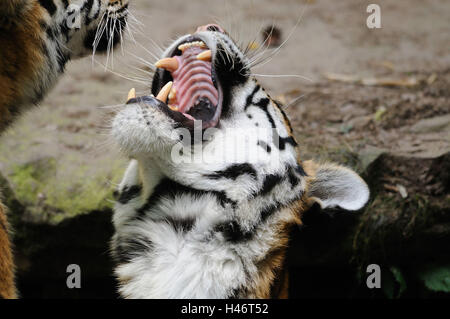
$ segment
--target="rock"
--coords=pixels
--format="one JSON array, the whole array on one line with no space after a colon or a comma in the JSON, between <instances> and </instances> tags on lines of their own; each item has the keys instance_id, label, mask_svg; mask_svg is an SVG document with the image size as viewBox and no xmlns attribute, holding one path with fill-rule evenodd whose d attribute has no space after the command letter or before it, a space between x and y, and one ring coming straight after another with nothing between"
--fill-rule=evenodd
<instances>
[{"instance_id":1,"label":"rock","mask_svg":"<svg viewBox=\"0 0 450 319\"><path fill-rule=\"evenodd\" d=\"M112 183L107 181L115 174L114 180L118 182L121 171L116 166L99 168L97 172L92 173L93 168L84 166L76 167L72 162L70 170L65 167L69 159L64 157L59 159L50 156L30 160L23 163L11 163L7 175L7 180L15 194L15 198L27 208L22 217L30 221L37 223L57 224L65 219L95 210L103 210L111 207L113 187Z\"/></svg>"},{"instance_id":2,"label":"rock","mask_svg":"<svg viewBox=\"0 0 450 319\"><path fill-rule=\"evenodd\" d=\"M15 196L12 190L8 181L0 172L0 198L7 200L9 200L15 198Z\"/></svg>"},{"instance_id":3,"label":"rock","mask_svg":"<svg viewBox=\"0 0 450 319\"><path fill-rule=\"evenodd\" d=\"M346 290L346 297L383 297L382 289L377 292L368 290L365 283L367 277L366 268L369 264L377 263L382 269L382 287L388 285L394 269L398 276L404 276L407 288L402 292L405 296L414 297L433 294L438 297L441 292L430 292L423 284L422 269L426 269L432 260L434 265L448 265L450 253L448 245L450 241L450 152L436 158L424 158L399 156L379 150L368 150L365 163L369 163L363 175L371 190L371 198L367 206L360 212L347 212L337 209L313 212L316 216L307 220L313 222L293 231L293 237L288 255L292 287L302 287L291 290L292 296L300 297L313 296L341 296ZM398 191L391 191L401 184L409 194L405 199ZM385 188L384 184L393 185L393 188Z\"/></svg>"},{"instance_id":4,"label":"rock","mask_svg":"<svg viewBox=\"0 0 450 319\"><path fill-rule=\"evenodd\" d=\"M56 108L47 112L31 112L23 116L14 127L2 136L0 146L0 167L3 175L0 179L4 202L9 208L9 220L14 230L13 239L17 271L17 281L19 292L23 298L116 298L116 288L112 273L112 262L109 256L109 242L112 235L111 210L114 185L119 182L128 161L111 148L105 146L94 124L96 121L91 114L88 122L85 118L71 117L66 114L71 110L75 115L79 108L69 106L61 109ZM70 264L77 264L81 267L82 277L82 289L68 289L66 285L66 267ZM67 129L71 125L75 125L81 129L76 133Z\"/></svg>"},{"instance_id":5,"label":"rock","mask_svg":"<svg viewBox=\"0 0 450 319\"><path fill-rule=\"evenodd\" d=\"M442 132L450 132L450 114L446 114L448 115L444 115L426 119L423 119L419 121L412 126L411 126L410 130L415 133L419 133Z\"/></svg>"},{"instance_id":6,"label":"rock","mask_svg":"<svg viewBox=\"0 0 450 319\"><path fill-rule=\"evenodd\" d=\"M16 268L16 281L21 298L116 298L116 283L113 277L113 266L112 261L108 254L109 248L109 242L113 233L111 219L113 214L109 208L101 211L92 211L66 218L57 224L50 218L30 219L27 212L30 208L17 199L7 180L0 174L4 202L7 206L9 211L8 217L13 229L13 238ZM81 267L82 277L82 289L67 289L66 284L67 273L66 269L69 264L77 264ZM22 168L28 167L41 168L38 180L54 170L50 160L41 159L28 164ZM30 173L26 176L38 176Z\"/></svg>"},{"instance_id":7,"label":"rock","mask_svg":"<svg viewBox=\"0 0 450 319\"><path fill-rule=\"evenodd\" d=\"M366 146L366 147L359 151L358 155L361 166L360 171L364 173L367 169L378 157L387 152L387 150L369 145Z\"/></svg>"},{"instance_id":8,"label":"rock","mask_svg":"<svg viewBox=\"0 0 450 319\"><path fill-rule=\"evenodd\" d=\"M11 215L23 212L23 206L17 199L16 195L12 189L10 184L7 179L3 176L1 172L0 173L0 197L5 206L8 208L7 212Z\"/></svg>"},{"instance_id":9,"label":"rock","mask_svg":"<svg viewBox=\"0 0 450 319\"><path fill-rule=\"evenodd\" d=\"M373 117L369 115L365 115L363 116L358 116L353 118L348 122L349 124L350 125L356 129L361 129L368 126L371 121L372 121Z\"/></svg>"}]
</instances>

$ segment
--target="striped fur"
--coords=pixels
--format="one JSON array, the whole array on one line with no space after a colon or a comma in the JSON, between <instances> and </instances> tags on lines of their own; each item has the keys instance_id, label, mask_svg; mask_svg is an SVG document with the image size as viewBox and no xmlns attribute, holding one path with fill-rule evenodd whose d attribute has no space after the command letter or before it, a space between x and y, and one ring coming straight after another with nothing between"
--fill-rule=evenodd
<instances>
[{"instance_id":1,"label":"striped fur","mask_svg":"<svg viewBox=\"0 0 450 319\"><path fill-rule=\"evenodd\" d=\"M226 34L214 31L203 31L195 34L212 50L213 65L222 94L222 113L218 127L201 146L201 152L213 161L196 161L180 162L175 160L173 150L180 144L179 124L160 110L160 102L151 97L132 100L114 119L112 134L125 154L133 158L118 189L113 221L116 230L111 245L117 265L115 272L120 284L119 291L124 298L287 298L288 275L285 266L285 256L291 227L300 224L301 213L316 201L323 206L338 206L355 210L363 206L368 199L368 188L360 177L348 169L332 164L321 165L300 160L299 149L287 117L281 108L249 74L247 58ZM152 89L154 96L164 84L164 72L158 71L155 76ZM250 159L225 159L229 155L259 155ZM187 147L182 152L196 157L199 150ZM166 50L165 56L187 38L183 37ZM251 143L240 143L248 139ZM264 130L252 132L255 128ZM239 139L232 139L235 133Z\"/></svg>"},{"instance_id":2,"label":"striped fur","mask_svg":"<svg viewBox=\"0 0 450 319\"><path fill-rule=\"evenodd\" d=\"M125 19L127 14L128 0L2 0L0 7L0 42L2 46L0 53L0 133L11 123L16 116L25 110L31 105L37 104L54 85L58 77L63 73L66 64L70 59L87 55L92 53L94 39L97 29L106 23L110 26L116 21L116 27L113 32L108 26L98 40L97 51L105 51L108 47L108 41L114 35L114 43L120 42L119 29L119 23L124 29ZM72 17L79 17L79 25L76 21Z\"/></svg>"},{"instance_id":3,"label":"striped fur","mask_svg":"<svg viewBox=\"0 0 450 319\"><path fill-rule=\"evenodd\" d=\"M0 0L0 135L17 116L34 104L37 104L54 85L59 77L64 71L66 63L72 58L82 57L92 52L97 29L107 31L98 33L96 44L97 51L107 51L108 43L117 44L121 38L119 32L124 29L127 14L128 0ZM7 220L0 200L0 298L16 298L13 275L14 275L11 249L7 229ZM116 22L116 29L110 27ZM79 17L79 20L73 20L72 17Z\"/></svg>"}]
</instances>

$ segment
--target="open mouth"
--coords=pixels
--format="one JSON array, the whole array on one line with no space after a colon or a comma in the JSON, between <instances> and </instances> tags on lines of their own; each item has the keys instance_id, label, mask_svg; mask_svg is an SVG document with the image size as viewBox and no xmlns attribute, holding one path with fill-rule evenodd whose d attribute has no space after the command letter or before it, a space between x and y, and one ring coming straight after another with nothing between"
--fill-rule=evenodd
<instances>
[{"instance_id":1,"label":"open mouth","mask_svg":"<svg viewBox=\"0 0 450 319\"><path fill-rule=\"evenodd\" d=\"M194 121L201 121L203 129L210 127L214 127L218 124L221 112L221 104L222 96L220 86L218 86L213 65L212 51L200 38L191 36L188 39L179 44L168 57L160 60L156 63L156 67L163 69L163 73L153 85L161 88L158 94L157 98L165 104L172 112L165 112L171 117L179 122L180 114L184 117L182 123L194 126Z\"/></svg>"}]
</instances>

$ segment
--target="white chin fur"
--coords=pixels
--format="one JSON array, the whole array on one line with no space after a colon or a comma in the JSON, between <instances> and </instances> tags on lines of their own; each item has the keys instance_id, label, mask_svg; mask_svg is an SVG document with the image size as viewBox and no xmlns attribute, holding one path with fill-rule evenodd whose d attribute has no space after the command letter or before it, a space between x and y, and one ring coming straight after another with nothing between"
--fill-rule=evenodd
<instances>
[{"instance_id":1,"label":"white chin fur","mask_svg":"<svg viewBox=\"0 0 450 319\"><path fill-rule=\"evenodd\" d=\"M152 153L156 150L160 151L166 147L173 145L174 140L172 135L173 129L173 124L172 120L158 110L136 104L130 104L115 116L112 127L112 135L122 150L130 156L137 156L141 154Z\"/></svg>"}]
</instances>

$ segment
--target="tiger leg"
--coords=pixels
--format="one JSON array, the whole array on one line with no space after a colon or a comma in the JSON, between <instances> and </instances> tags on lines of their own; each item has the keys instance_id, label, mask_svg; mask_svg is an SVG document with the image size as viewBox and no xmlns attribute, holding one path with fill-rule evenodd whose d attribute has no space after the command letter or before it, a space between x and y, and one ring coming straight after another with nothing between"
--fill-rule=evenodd
<instances>
[{"instance_id":1,"label":"tiger leg","mask_svg":"<svg viewBox=\"0 0 450 319\"><path fill-rule=\"evenodd\" d=\"M6 217L6 209L0 201L0 299L12 299L17 297L16 292L14 281L14 267L11 246L8 234L8 225Z\"/></svg>"}]
</instances>

